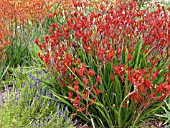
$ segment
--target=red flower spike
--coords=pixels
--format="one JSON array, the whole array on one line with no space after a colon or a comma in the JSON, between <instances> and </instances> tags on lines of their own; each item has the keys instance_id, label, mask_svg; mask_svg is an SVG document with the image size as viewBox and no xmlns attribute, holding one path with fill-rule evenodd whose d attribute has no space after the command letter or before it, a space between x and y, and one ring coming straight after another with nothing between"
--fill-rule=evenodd
<instances>
[{"instance_id":1,"label":"red flower spike","mask_svg":"<svg viewBox=\"0 0 170 128\"><path fill-rule=\"evenodd\" d=\"M37 38L33 41L39 46L39 39Z\"/></svg>"},{"instance_id":2,"label":"red flower spike","mask_svg":"<svg viewBox=\"0 0 170 128\"><path fill-rule=\"evenodd\" d=\"M70 87L72 87L72 84L67 85Z\"/></svg>"},{"instance_id":3,"label":"red flower spike","mask_svg":"<svg viewBox=\"0 0 170 128\"><path fill-rule=\"evenodd\" d=\"M133 58L132 54L128 54L128 62Z\"/></svg>"},{"instance_id":4,"label":"red flower spike","mask_svg":"<svg viewBox=\"0 0 170 128\"><path fill-rule=\"evenodd\" d=\"M50 54L48 50L46 56L45 54L44 62L48 65L50 62Z\"/></svg>"},{"instance_id":5,"label":"red flower spike","mask_svg":"<svg viewBox=\"0 0 170 128\"><path fill-rule=\"evenodd\" d=\"M164 93L166 94L163 93L161 97L159 98L159 102L161 102L166 98L168 94Z\"/></svg>"},{"instance_id":6,"label":"red flower spike","mask_svg":"<svg viewBox=\"0 0 170 128\"><path fill-rule=\"evenodd\" d=\"M157 69L156 72L155 71L152 75L152 80L153 80L159 75L159 71Z\"/></svg>"},{"instance_id":7,"label":"red flower spike","mask_svg":"<svg viewBox=\"0 0 170 128\"><path fill-rule=\"evenodd\" d=\"M109 61L113 61L112 60L114 56L114 51L107 51L106 55L106 59Z\"/></svg>"},{"instance_id":8,"label":"red flower spike","mask_svg":"<svg viewBox=\"0 0 170 128\"><path fill-rule=\"evenodd\" d=\"M62 81L59 83L63 86L60 87L66 86L66 83L63 81Z\"/></svg>"},{"instance_id":9,"label":"red flower spike","mask_svg":"<svg viewBox=\"0 0 170 128\"><path fill-rule=\"evenodd\" d=\"M88 73L92 78L95 74L96 73L92 70L89 70Z\"/></svg>"},{"instance_id":10,"label":"red flower spike","mask_svg":"<svg viewBox=\"0 0 170 128\"><path fill-rule=\"evenodd\" d=\"M5 43L6 47L10 46L10 42L9 41Z\"/></svg>"},{"instance_id":11,"label":"red flower spike","mask_svg":"<svg viewBox=\"0 0 170 128\"><path fill-rule=\"evenodd\" d=\"M96 87L96 85L93 85L91 89L93 92Z\"/></svg>"},{"instance_id":12,"label":"red flower spike","mask_svg":"<svg viewBox=\"0 0 170 128\"><path fill-rule=\"evenodd\" d=\"M83 81L86 86L88 86L88 84L89 80L87 78L83 78Z\"/></svg>"},{"instance_id":13,"label":"red flower spike","mask_svg":"<svg viewBox=\"0 0 170 128\"><path fill-rule=\"evenodd\" d=\"M53 15L54 14L49 14L49 19L52 19Z\"/></svg>"},{"instance_id":14,"label":"red flower spike","mask_svg":"<svg viewBox=\"0 0 170 128\"><path fill-rule=\"evenodd\" d=\"M151 74L152 72L152 68L150 66L149 70Z\"/></svg>"},{"instance_id":15,"label":"red flower spike","mask_svg":"<svg viewBox=\"0 0 170 128\"><path fill-rule=\"evenodd\" d=\"M170 78L168 78L167 82L168 80L168 85L170 88Z\"/></svg>"},{"instance_id":16,"label":"red flower spike","mask_svg":"<svg viewBox=\"0 0 170 128\"><path fill-rule=\"evenodd\" d=\"M77 97L80 101L81 96L79 95L77 95Z\"/></svg>"},{"instance_id":17,"label":"red flower spike","mask_svg":"<svg viewBox=\"0 0 170 128\"><path fill-rule=\"evenodd\" d=\"M103 12L107 11L106 10L106 8L104 4L102 4L101 3L100 8L102 11Z\"/></svg>"},{"instance_id":18,"label":"red flower spike","mask_svg":"<svg viewBox=\"0 0 170 128\"><path fill-rule=\"evenodd\" d=\"M55 12L54 10L54 13L53 13L56 17L58 15L56 10Z\"/></svg>"},{"instance_id":19,"label":"red flower spike","mask_svg":"<svg viewBox=\"0 0 170 128\"><path fill-rule=\"evenodd\" d=\"M79 90L79 86L77 85L74 86L74 91L78 91Z\"/></svg>"},{"instance_id":20,"label":"red flower spike","mask_svg":"<svg viewBox=\"0 0 170 128\"><path fill-rule=\"evenodd\" d=\"M111 80L114 81L114 76L112 72L110 75Z\"/></svg>"},{"instance_id":21,"label":"red flower spike","mask_svg":"<svg viewBox=\"0 0 170 128\"><path fill-rule=\"evenodd\" d=\"M96 95L99 95L101 93L100 89L97 89L96 91Z\"/></svg>"},{"instance_id":22,"label":"red flower spike","mask_svg":"<svg viewBox=\"0 0 170 128\"><path fill-rule=\"evenodd\" d=\"M43 60L43 55L42 57L39 51L38 53L38 57L42 60Z\"/></svg>"},{"instance_id":23,"label":"red flower spike","mask_svg":"<svg viewBox=\"0 0 170 128\"><path fill-rule=\"evenodd\" d=\"M126 101L124 101L122 107L122 108L126 108L127 104L126 106Z\"/></svg>"},{"instance_id":24,"label":"red flower spike","mask_svg":"<svg viewBox=\"0 0 170 128\"><path fill-rule=\"evenodd\" d=\"M75 102L73 103L78 105L79 100L78 97L75 97L73 102Z\"/></svg>"},{"instance_id":25,"label":"red flower spike","mask_svg":"<svg viewBox=\"0 0 170 128\"><path fill-rule=\"evenodd\" d=\"M68 95L70 97L72 97L73 93L69 92Z\"/></svg>"},{"instance_id":26,"label":"red flower spike","mask_svg":"<svg viewBox=\"0 0 170 128\"><path fill-rule=\"evenodd\" d=\"M90 101L89 105L93 105L95 103L92 101Z\"/></svg>"},{"instance_id":27,"label":"red flower spike","mask_svg":"<svg viewBox=\"0 0 170 128\"><path fill-rule=\"evenodd\" d=\"M58 24L56 24L52 23L52 26L55 30L58 26Z\"/></svg>"},{"instance_id":28,"label":"red flower spike","mask_svg":"<svg viewBox=\"0 0 170 128\"><path fill-rule=\"evenodd\" d=\"M87 99L89 96L89 90L85 90L84 93L84 97L82 98Z\"/></svg>"},{"instance_id":29,"label":"red flower spike","mask_svg":"<svg viewBox=\"0 0 170 128\"><path fill-rule=\"evenodd\" d=\"M77 109L77 112L82 112L86 110L86 107L82 108Z\"/></svg>"},{"instance_id":30,"label":"red flower spike","mask_svg":"<svg viewBox=\"0 0 170 128\"><path fill-rule=\"evenodd\" d=\"M71 98L73 94L74 93L69 92L68 95L68 100L71 100Z\"/></svg>"},{"instance_id":31,"label":"red flower spike","mask_svg":"<svg viewBox=\"0 0 170 128\"><path fill-rule=\"evenodd\" d=\"M74 81L74 85L77 85L78 87L79 82L78 81Z\"/></svg>"},{"instance_id":32,"label":"red flower spike","mask_svg":"<svg viewBox=\"0 0 170 128\"><path fill-rule=\"evenodd\" d=\"M73 80L75 79L73 75L69 75L71 76L69 77L72 81Z\"/></svg>"},{"instance_id":33,"label":"red flower spike","mask_svg":"<svg viewBox=\"0 0 170 128\"><path fill-rule=\"evenodd\" d=\"M76 117L77 113L73 113L72 116L75 117Z\"/></svg>"},{"instance_id":34,"label":"red flower spike","mask_svg":"<svg viewBox=\"0 0 170 128\"><path fill-rule=\"evenodd\" d=\"M97 84L100 80L101 78L102 77L98 76L96 78L96 82Z\"/></svg>"}]
</instances>

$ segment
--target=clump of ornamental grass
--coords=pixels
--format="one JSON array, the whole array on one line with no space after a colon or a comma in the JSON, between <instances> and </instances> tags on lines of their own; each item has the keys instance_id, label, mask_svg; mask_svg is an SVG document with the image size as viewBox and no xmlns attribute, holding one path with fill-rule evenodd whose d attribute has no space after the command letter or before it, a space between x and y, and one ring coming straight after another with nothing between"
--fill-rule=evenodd
<instances>
[{"instance_id":1,"label":"clump of ornamental grass","mask_svg":"<svg viewBox=\"0 0 170 128\"><path fill-rule=\"evenodd\" d=\"M57 128L59 127L68 128L72 128L75 124L72 120L72 116L70 116L68 109L66 105L62 104L51 94L49 90L44 84L39 81L42 79L50 79L50 77L47 71L44 72L43 70L39 68L34 69L33 67L21 67L20 70L17 69L13 71L15 73L15 78L13 78L14 82L10 83L13 85L13 89L6 92L7 93L4 102L0 108L0 127L4 128L15 127L13 128L24 127L31 128L36 127L40 127L44 128L51 127ZM14 88L16 87L16 84L18 88Z\"/></svg>"},{"instance_id":2,"label":"clump of ornamental grass","mask_svg":"<svg viewBox=\"0 0 170 128\"><path fill-rule=\"evenodd\" d=\"M151 4L151 6L145 9L141 10L138 6L136 2L130 2L126 4L121 4L118 6L111 5L107 10L102 3L100 6L100 11L84 14L86 7L82 4L76 5L78 11L73 11L68 14L67 12L56 13L53 18L54 19L48 34L40 41L36 37L35 42L39 47L42 52L38 54L39 58L44 61L46 67L52 72L55 79L54 84L43 81L45 83L49 85L53 94L62 102L67 104L79 121L91 124L96 127L123 127L138 126L141 122L149 120L150 116L156 113L156 112L161 106L164 99L169 96L170 88L170 66L169 64L170 58L168 38L168 26L169 22L167 19L168 15L164 7L159 4ZM150 8L157 5L157 10L151 12Z\"/></svg>"}]
</instances>

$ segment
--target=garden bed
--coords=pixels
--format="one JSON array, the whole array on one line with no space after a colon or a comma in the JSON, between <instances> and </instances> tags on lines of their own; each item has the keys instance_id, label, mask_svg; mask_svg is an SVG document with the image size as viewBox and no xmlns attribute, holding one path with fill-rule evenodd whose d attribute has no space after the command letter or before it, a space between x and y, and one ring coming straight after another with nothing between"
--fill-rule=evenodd
<instances>
[{"instance_id":1,"label":"garden bed","mask_svg":"<svg viewBox=\"0 0 170 128\"><path fill-rule=\"evenodd\" d=\"M124 128L128 127L155 128L169 128L169 117L170 109L168 100L170 92L170 44L169 40L170 24L169 15L170 8L168 3L149 2L119 1L116 3L109 0L103 2L103 0L93 1L78 1L67 0L41 1L38 0L25 2L11 0L8 4L4 0L0 0L0 18L2 19L0 25L0 38L0 79L3 86L0 92L0 127L5 128L14 127L37 127L90 128L101 127L105 128L114 127Z\"/></svg>"}]
</instances>

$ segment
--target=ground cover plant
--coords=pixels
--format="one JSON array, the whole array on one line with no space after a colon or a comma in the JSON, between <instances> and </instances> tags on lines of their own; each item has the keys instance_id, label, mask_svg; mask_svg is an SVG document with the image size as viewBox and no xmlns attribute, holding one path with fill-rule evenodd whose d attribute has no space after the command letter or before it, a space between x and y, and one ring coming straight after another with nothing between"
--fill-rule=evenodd
<instances>
[{"instance_id":1,"label":"ground cover plant","mask_svg":"<svg viewBox=\"0 0 170 128\"><path fill-rule=\"evenodd\" d=\"M138 127L142 122L146 122L153 119L153 115L166 112L164 115L165 119L169 113L165 109L165 99L168 103L168 98L170 90L170 58L169 27L170 23L168 6L164 6L158 3L128 1L117 1L117 3L108 0L88 1L79 1L75 0L61 1L62 0L47 1L35 0L24 3L23 1L12 1L8 2L1 0L0 7L3 7L0 11L1 23L0 27L3 31L1 40L0 55L1 59L0 68L0 85L6 85L11 86L16 91L8 92L12 98L3 104L0 110L2 113L0 125L4 127L52 127L56 124L56 127L73 127L75 124L74 120L78 120L79 124L86 124L95 127L102 127L106 128L115 127L123 128L130 127ZM16 100L15 94L21 94ZM60 113L65 112L61 118ZM67 106L68 110L62 110ZM165 124L168 125L168 117ZM144 6L145 3L149 4Z\"/></svg>"}]
</instances>

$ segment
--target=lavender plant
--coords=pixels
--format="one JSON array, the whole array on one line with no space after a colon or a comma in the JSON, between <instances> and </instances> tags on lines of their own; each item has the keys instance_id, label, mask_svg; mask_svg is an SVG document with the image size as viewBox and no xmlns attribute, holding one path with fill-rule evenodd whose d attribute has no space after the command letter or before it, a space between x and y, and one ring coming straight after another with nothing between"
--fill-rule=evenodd
<instances>
[{"instance_id":1,"label":"lavender plant","mask_svg":"<svg viewBox=\"0 0 170 128\"><path fill-rule=\"evenodd\" d=\"M15 77L15 82L11 82L14 86L18 84L22 85L21 87L17 89L13 89L13 91L7 90L7 94L6 96L5 103L1 106L0 111L0 127L3 128L7 128L12 127L16 128L21 127L25 127L29 128L36 127L40 127L45 128L49 127L60 128L58 127L67 128L71 128L75 124L72 120L72 116L69 115L69 112L66 105L60 104L60 103L50 92L47 87L44 86L40 81L40 79L45 79L46 77L49 78L47 71L31 69L27 68L23 68L22 75L21 72L16 73L18 74ZM21 75L17 76L19 73ZM27 76L24 75L27 74Z\"/></svg>"}]
</instances>

